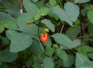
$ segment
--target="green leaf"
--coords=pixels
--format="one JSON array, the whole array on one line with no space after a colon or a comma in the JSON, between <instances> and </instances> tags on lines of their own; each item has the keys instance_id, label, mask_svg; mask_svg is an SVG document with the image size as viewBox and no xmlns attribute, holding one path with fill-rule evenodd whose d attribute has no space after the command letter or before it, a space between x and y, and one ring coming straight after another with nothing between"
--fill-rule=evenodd
<instances>
[{"instance_id":1,"label":"green leaf","mask_svg":"<svg viewBox=\"0 0 93 68\"><path fill-rule=\"evenodd\" d=\"M82 3L89 2L91 0L75 0L75 3Z\"/></svg>"},{"instance_id":2,"label":"green leaf","mask_svg":"<svg viewBox=\"0 0 93 68\"><path fill-rule=\"evenodd\" d=\"M54 6L55 4L56 6L56 0L49 0L49 3Z\"/></svg>"},{"instance_id":3,"label":"green leaf","mask_svg":"<svg viewBox=\"0 0 93 68\"><path fill-rule=\"evenodd\" d=\"M11 16L10 15L3 12L0 12L0 22L10 20L10 21L17 22L16 19L15 19Z\"/></svg>"},{"instance_id":4,"label":"green leaf","mask_svg":"<svg viewBox=\"0 0 93 68\"><path fill-rule=\"evenodd\" d=\"M20 9L13 5L8 7L7 6L6 12L7 10L8 14L13 15L16 19L18 17L20 13Z\"/></svg>"},{"instance_id":5,"label":"green leaf","mask_svg":"<svg viewBox=\"0 0 93 68\"><path fill-rule=\"evenodd\" d=\"M88 26L88 30L89 34L93 34L93 24L91 24ZM92 35L91 37L93 37Z\"/></svg>"},{"instance_id":6,"label":"green leaf","mask_svg":"<svg viewBox=\"0 0 93 68\"><path fill-rule=\"evenodd\" d=\"M69 67L73 65L75 61L75 60L74 56L70 55L68 55L68 60L67 61L63 61L64 67Z\"/></svg>"},{"instance_id":7,"label":"green leaf","mask_svg":"<svg viewBox=\"0 0 93 68\"><path fill-rule=\"evenodd\" d=\"M11 40L13 36L17 34L19 32L12 30L7 30L6 32L6 36L9 37L7 38Z\"/></svg>"},{"instance_id":8,"label":"green leaf","mask_svg":"<svg viewBox=\"0 0 93 68\"><path fill-rule=\"evenodd\" d=\"M57 56L58 56L65 61L69 60L68 59L68 56L65 51L59 48L60 49L55 49L55 52Z\"/></svg>"},{"instance_id":9,"label":"green leaf","mask_svg":"<svg viewBox=\"0 0 93 68\"><path fill-rule=\"evenodd\" d=\"M44 23L53 33L55 31L55 27L53 23L52 25L52 22L50 20L46 19L42 20L41 19L41 23Z\"/></svg>"},{"instance_id":10,"label":"green leaf","mask_svg":"<svg viewBox=\"0 0 93 68\"><path fill-rule=\"evenodd\" d=\"M53 7L53 12L57 14L59 18L63 21L66 21L69 25L73 26L71 25L73 24L70 18L67 14L66 11L58 7Z\"/></svg>"},{"instance_id":11,"label":"green leaf","mask_svg":"<svg viewBox=\"0 0 93 68\"><path fill-rule=\"evenodd\" d=\"M89 10L87 9L82 9L81 12L83 16L87 16L86 15Z\"/></svg>"},{"instance_id":12,"label":"green leaf","mask_svg":"<svg viewBox=\"0 0 93 68\"><path fill-rule=\"evenodd\" d=\"M43 8L40 8L39 13L43 16L47 15L49 12L49 8L45 7L41 7Z\"/></svg>"},{"instance_id":13,"label":"green leaf","mask_svg":"<svg viewBox=\"0 0 93 68\"><path fill-rule=\"evenodd\" d=\"M0 37L3 41L5 44L9 44L9 40L7 38L0 35Z\"/></svg>"},{"instance_id":14,"label":"green leaf","mask_svg":"<svg viewBox=\"0 0 93 68\"><path fill-rule=\"evenodd\" d=\"M86 62L91 63L91 61L86 57L81 54L77 53L76 54L76 63L75 61L76 68L80 68L85 67L83 66L90 68L88 67L93 68L91 66L87 65L85 65ZM93 63L93 62L92 61L92 63Z\"/></svg>"},{"instance_id":15,"label":"green leaf","mask_svg":"<svg viewBox=\"0 0 93 68\"><path fill-rule=\"evenodd\" d=\"M33 41L31 46L31 50L32 49L36 52L34 53L42 54L43 52L42 48L44 47L41 48L41 47L40 43L34 40Z\"/></svg>"},{"instance_id":16,"label":"green leaf","mask_svg":"<svg viewBox=\"0 0 93 68\"><path fill-rule=\"evenodd\" d=\"M36 20L40 19L41 15L38 13L36 13L34 17L34 20Z\"/></svg>"},{"instance_id":17,"label":"green leaf","mask_svg":"<svg viewBox=\"0 0 93 68\"><path fill-rule=\"evenodd\" d=\"M82 42L78 39L76 39L72 41L73 45L74 46L70 47L70 49L78 47L81 43ZM63 46L60 46L61 49L69 49Z\"/></svg>"},{"instance_id":18,"label":"green leaf","mask_svg":"<svg viewBox=\"0 0 93 68\"><path fill-rule=\"evenodd\" d=\"M73 46L71 45L73 45L71 40L65 35L63 34L57 33L53 35L52 36L56 42L69 48Z\"/></svg>"},{"instance_id":19,"label":"green leaf","mask_svg":"<svg viewBox=\"0 0 93 68\"><path fill-rule=\"evenodd\" d=\"M80 23L80 20L78 18L75 22L75 26L76 25Z\"/></svg>"},{"instance_id":20,"label":"green leaf","mask_svg":"<svg viewBox=\"0 0 93 68\"><path fill-rule=\"evenodd\" d=\"M32 14L36 14L37 12L37 10L39 10L37 6L29 0L23 0L23 4L27 12L31 12Z\"/></svg>"},{"instance_id":21,"label":"green leaf","mask_svg":"<svg viewBox=\"0 0 93 68\"><path fill-rule=\"evenodd\" d=\"M46 56L43 60L44 68L54 68L54 63L52 59L53 58L47 57Z\"/></svg>"},{"instance_id":22,"label":"green leaf","mask_svg":"<svg viewBox=\"0 0 93 68\"><path fill-rule=\"evenodd\" d=\"M66 11L66 12L73 22L76 21L77 17L78 19L79 13L79 7L78 6L73 4L74 3L68 2L67 2L64 7Z\"/></svg>"},{"instance_id":23,"label":"green leaf","mask_svg":"<svg viewBox=\"0 0 93 68\"><path fill-rule=\"evenodd\" d=\"M58 45L57 44L53 44L53 48L58 48Z\"/></svg>"},{"instance_id":24,"label":"green leaf","mask_svg":"<svg viewBox=\"0 0 93 68\"><path fill-rule=\"evenodd\" d=\"M52 46L52 43L50 38L48 36L48 41L47 42L43 42L44 46Z\"/></svg>"},{"instance_id":25,"label":"green leaf","mask_svg":"<svg viewBox=\"0 0 93 68\"><path fill-rule=\"evenodd\" d=\"M72 39L76 38L80 31L80 25L76 25L76 26L71 27L66 31L66 35L71 39Z\"/></svg>"},{"instance_id":26,"label":"green leaf","mask_svg":"<svg viewBox=\"0 0 93 68\"><path fill-rule=\"evenodd\" d=\"M38 27L34 24L31 22L34 22L33 14L31 13L24 13L20 15L19 16L17 20L19 26L22 31L29 34L33 34L37 35L38 33ZM32 23L32 25L33 26L26 26L27 24L28 23Z\"/></svg>"},{"instance_id":27,"label":"green leaf","mask_svg":"<svg viewBox=\"0 0 93 68\"><path fill-rule=\"evenodd\" d=\"M92 20L93 16L93 9L91 12L90 10L87 14L88 18L93 25L93 18Z\"/></svg>"},{"instance_id":28,"label":"green leaf","mask_svg":"<svg viewBox=\"0 0 93 68\"><path fill-rule=\"evenodd\" d=\"M92 52L87 55L93 60L93 52Z\"/></svg>"},{"instance_id":29,"label":"green leaf","mask_svg":"<svg viewBox=\"0 0 93 68\"><path fill-rule=\"evenodd\" d=\"M0 32L1 34L4 30L4 26L0 24Z\"/></svg>"},{"instance_id":30,"label":"green leaf","mask_svg":"<svg viewBox=\"0 0 93 68\"><path fill-rule=\"evenodd\" d=\"M14 36L13 37L11 40L10 49L11 52L18 52L23 50L29 47L32 43L32 37L30 35L23 33L19 33Z\"/></svg>"},{"instance_id":31,"label":"green leaf","mask_svg":"<svg viewBox=\"0 0 93 68\"><path fill-rule=\"evenodd\" d=\"M76 50L80 52L92 52L93 50L93 48L89 46L85 45L81 47L78 47Z\"/></svg>"},{"instance_id":32,"label":"green leaf","mask_svg":"<svg viewBox=\"0 0 93 68\"><path fill-rule=\"evenodd\" d=\"M10 49L5 49L5 51L4 49L0 55L0 60L6 62L11 62L15 60L16 60L17 56L17 53L13 53L8 50Z\"/></svg>"},{"instance_id":33,"label":"green leaf","mask_svg":"<svg viewBox=\"0 0 93 68\"><path fill-rule=\"evenodd\" d=\"M9 29L18 29L18 26L15 22L11 21L6 21L4 22L3 23L4 27L8 28Z\"/></svg>"},{"instance_id":34,"label":"green leaf","mask_svg":"<svg viewBox=\"0 0 93 68\"><path fill-rule=\"evenodd\" d=\"M54 54L54 50L55 49L51 48L51 46L46 46L46 52L45 50L46 55L51 56L52 56L53 52Z\"/></svg>"},{"instance_id":35,"label":"green leaf","mask_svg":"<svg viewBox=\"0 0 93 68\"><path fill-rule=\"evenodd\" d=\"M39 0L32 0L33 2L37 2Z\"/></svg>"}]
</instances>

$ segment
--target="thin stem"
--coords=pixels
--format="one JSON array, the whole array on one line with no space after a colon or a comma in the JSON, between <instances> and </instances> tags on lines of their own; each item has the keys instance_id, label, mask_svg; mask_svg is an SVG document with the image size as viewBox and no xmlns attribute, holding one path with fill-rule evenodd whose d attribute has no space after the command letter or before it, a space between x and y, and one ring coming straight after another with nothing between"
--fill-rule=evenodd
<instances>
[{"instance_id":1,"label":"thin stem","mask_svg":"<svg viewBox=\"0 0 93 68\"><path fill-rule=\"evenodd\" d=\"M73 50L65 46L60 44L62 46L70 50L74 53L76 54L77 53Z\"/></svg>"},{"instance_id":2,"label":"thin stem","mask_svg":"<svg viewBox=\"0 0 93 68\"><path fill-rule=\"evenodd\" d=\"M38 38L39 36L39 25L40 21L38 19Z\"/></svg>"},{"instance_id":3,"label":"thin stem","mask_svg":"<svg viewBox=\"0 0 93 68\"><path fill-rule=\"evenodd\" d=\"M44 52L45 52L43 47L40 41L39 39L39 41L40 45L43 51Z\"/></svg>"},{"instance_id":4,"label":"thin stem","mask_svg":"<svg viewBox=\"0 0 93 68\"><path fill-rule=\"evenodd\" d=\"M64 26L64 24L63 24L61 29L60 32L61 33L62 33ZM62 23L63 23L63 22L62 21Z\"/></svg>"},{"instance_id":5,"label":"thin stem","mask_svg":"<svg viewBox=\"0 0 93 68\"><path fill-rule=\"evenodd\" d=\"M70 40L78 39L90 36L92 36L93 34L89 34L91 35L87 35L79 37L78 37Z\"/></svg>"},{"instance_id":6,"label":"thin stem","mask_svg":"<svg viewBox=\"0 0 93 68\"><path fill-rule=\"evenodd\" d=\"M43 0L44 5L45 7L45 0Z\"/></svg>"},{"instance_id":7,"label":"thin stem","mask_svg":"<svg viewBox=\"0 0 93 68\"><path fill-rule=\"evenodd\" d=\"M10 6L18 2L19 1L21 0L19 0L14 2L13 3L3 7L0 7L1 8L5 8Z\"/></svg>"}]
</instances>

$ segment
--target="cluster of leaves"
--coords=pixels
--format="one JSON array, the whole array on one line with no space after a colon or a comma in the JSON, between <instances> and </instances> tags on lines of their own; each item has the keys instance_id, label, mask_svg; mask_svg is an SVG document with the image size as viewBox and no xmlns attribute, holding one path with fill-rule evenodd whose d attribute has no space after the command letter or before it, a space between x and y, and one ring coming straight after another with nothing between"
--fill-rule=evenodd
<instances>
[{"instance_id":1,"label":"cluster of leaves","mask_svg":"<svg viewBox=\"0 0 93 68\"><path fill-rule=\"evenodd\" d=\"M93 68L93 44L93 29L92 31L93 25L93 15L92 0L22 0L24 1L16 0L2 0L0 3L0 44L1 42L0 49L0 68L14 68L12 67L20 68L25 67L32 68L86 68ZM45 31L48 33L48 40L49 41L45 42L40 41L40 37L42 33L44 33L44 28L49 29L49 32ZM31 26L27 26L27 23L31 23L33 25ZM24 12L20 14L20 10L24 10Z\"/></svg>"}]
</instances>

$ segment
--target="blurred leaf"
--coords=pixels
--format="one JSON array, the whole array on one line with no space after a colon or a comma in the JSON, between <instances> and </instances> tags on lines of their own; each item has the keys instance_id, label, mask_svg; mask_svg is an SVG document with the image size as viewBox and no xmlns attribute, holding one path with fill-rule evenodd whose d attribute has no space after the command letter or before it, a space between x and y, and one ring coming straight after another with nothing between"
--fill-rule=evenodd
<instances>
[{"instance_id":1,"label":"blurred leaf","mask_svg":"<svg viewBox=\"0 0 93 68\"><path fill-rule=\"evenodd\" d=\"M81 12L83 16L85 16L89 10L87 9L82 9Z\"/></svg>"},{"instance_id":2,"label":"blurred leaf","mask_svg":"<svg viewBox=\"0 0 93 68\"><path fill-rule=\"evenodd\" d=\"M93 60L93 52L92 52L87 55Z\"/></svg>"},{"instance_id":3,"label":"blurred leaf","mask_svg":"<svg viewBox=\"0 0 93 68\"><path fill-rule=\"evenodd\" d=\"M4 49L0 55L0 60L6 62L11 62L15 60L16 60L17 56L17 53L13 53L8 50L10 49L5 49L5 51Z\"/></svg>"},{"instance_id":4,"label":"blurred leaf","mask_svg":"<svg viewBox=\"0 0 93 68\"><path fill-rule=\"evenodd\" d=\"M92 20L93 16L93 9L91 12L90 10L87 14L88 18L93 25L93 18Z\"/></svg>"},{"instance_id":5,"label":"blurred leaf","mask_svg":"<svg viewBox=\"0 0 93 68\"><path fill-rule=\"evenodd\" d=\"M41 15L38 13L37 12L34 16L34 20L36 20L40 19Z\"/></svg>"},{"instance_id":6,"label":"blurred leaf","mask_svg":"<svg viewBox=\"0 0 93 68\"><path fill-rule=\"evenodd\" d=\"M48 14L49 12L49 8L45 7L42 7L42 9L41 7L39 11L42 16L44 16Z\"/></svg>"},{"instance_id":7,"label":"blurred leaf","mask_svg":"<svg viewBox=\"0 0 93 68\"><path fill-rule=\"evenodd\" d=\"M82 6L86 9L91 10L92 8L90 4L86 3L82 4Z\"/></svg>"},{"instance_id":8,"label":"blurred leaf","mask_svg":"<svg viewBox=\"0 0 93 68\"><path fill-rule=\"evenodd\" d=\"M31 12L32 14L36 14L37 12L37 10L39 10L37 6L29 0L23 0L23 4L27 12Z\"/></svg>"},{"instance_id":9,"label":"blurred leaf","mask_svg":"<svg viewBox=\"0 0 93 68\"><path fill-rule=\"evenodd\" d=\"M11 40L10 51L13 52L18 52L23 50L29 47L32 43L32 37L30 35L23 33L19 33L14 36L13 37Z\"/></svg>"},{"instance_id":10,"label":"blurred leaf","mask_svg":"<svg viewBox=\"0 0 93 68\"><path fill-rule=\"evenodd\" d=\"M53 48L58 48L58 45L57 44L53 44Z\"/></svg>"},{"instance_id":11,"label":"blurred leaf","mask_svg":"<svg viewBox=\"0 0 93 68\"><path fill-rule=\"evenodd\" d=\"M7 38L11 40L13 36L17 34L19 32L12 30L7 30L6 32L6 36L9 37Z\"/></svg>"},{"instance_id":12,"label":"blurred leaf","mask_svg":"<svg viewBox=\"0 0 93 68\"><path fill-rule=\"evenodd\" d=\"M63 34L57 33L53 35L52 36L56 42L69 48L73 46L72 41L65 35Z\"/></svg>"},{"instance_id":13,"label":"blurred leaf","mask_svg":"<svg viewBox=\"0 0 93 68\"><path fill-rule=\"evenodd\" d=\"M53 52L54 54L54 50L55 49L51 48L51 46L46 46L46 52L45 50L46 55L51 56L52 56Z\"/></svg>"},{"instance_id":14,"label":"blurred leaf","mask_svg":"<svg viewBox=\"0 0 93 68\"><path fill-rule=\"evenodd\" d=\"M4 21L8 21L6 20L10 21L8 20L15 22L17 22L16 19L13 18L13 17L6 13L2 12L0 12L0 22Z\"/></svg>"},{"instance_id":15,"label":"blurred leaf","mask_svg":"<svg viewBox=\"0 0 93 68\"><path fill-rule=\"evenodd\" d=\"M80 52L92 52L93 50L93 48L89 46L85 45L84 46L78 47L76 50Z\"/></svg>"},{"instance_id":16,"label":"blurred leaf","mask_svg":"<svg viewBox=\"0 0 93 68\"><path fill-rule=\"evenodd\" d=\"M92 68L91 64L89 65L84 64L87 62L88 63L92 63L93 66L93 62L92 62L86 57L81 54L77 53L76 56L76 63L75 61L76 68L80 68L85 67Z\"/></svg>"},{"instance_id":17,"label":"blurred leaf","mask_svg":"<svg viewBox=\"0 0 93 68\"><path fill-rule=\"evenodd\" d=\"M91 0L75 0L75 3L82 3L89 2Z\"/></svg>"},{"instance_id":18,"label":"blurred leaf","mask_svg":"<svg viewBox=\"0 0 93 68\"><path fill-rule=\"evenodd\" d=\"M80 20L78 18L75 22L75 26L76 25L80 23Z\"/></svg>"},{"instance_id":19,"label":"blurred leaf","mask_svg":"<svg viewBox=\"0 0 93 68\"><path fill-rule=\"evenodd\" d=\"M43 51L40 44L38 44L40 43L34 40L33 41L31 46L31 50L32 49L39 54L42 54L43 52Z\"/></svg>"},{"instance_id":20,"label":"blurred leaf","mask_svg":"<svg viewBox=\"0 0 93 68\"><path fill-rule=\"evenodd\" d=\"M0 35L0 38L3 40L5 44L9 44L9 40L7 38Z\"/></svg>"},{"instance_id":21,"label":"blurred leaf","mask_svg":"<svg viewBox=\"0 0 93 68\"><path fill-rule=\"evenodd\" d=\"M41 23L44 23L53 33L55 31L55 27L53 23L52 25L52 22L50 20L46 19L42 20L41 19Z\"/></svg>"},{"instance_id":22,"label":"blurred leaf","mask_svg":"<svg viewBox=\"0 0 93 68\"><path fill-rule=\"evenodd\" d=\"M65 11L66 9L66 12L71 19L72 22L76 21L77 17L78 19L79 13L79 7L78 6L73 4L74 3L68 2L64 5Z\"/></svg>"},{"instance_id":23,"label":"blurred leaf","mask_svg":"<svg viewBox=\"0 0 93 68\"><path fill-rule=\"evenodd\" d=\"M0 32L1 34L4 30L4 27L1 23L0 25Z\"/></svg>"},{"instance_id":24,"label":"blurred leaf","mask_svg":"<svg viewBox=\"0 0 93 68\"><path fill-rule=\"evenodd\" d=\"M55 4L56 6L56 0L49 0L49 3L54 6Z\"/></svg>"},{"instance_id":25,"label":"blurred leaf","mask_svg":"<svg viewBox=\"0 0 93 68\"><path fill-rule=\"evenodd\" d=\"M66 31L66 35L71 39L72 39L76 38L80 31L80 25L76 25L76 26L71 27Z\"/></svg>"},{"instance_id":26,"label":"blurred leaf","mask_svg":"<svg viewBox=\"0 0 93 68\"><path fill-rule=\"evenodd\" d=\"M53 58L47 57L46 56L43 60L44 68L54 68L54 63L52 59Z\"/></svg>"},{"instance_id":27,"label":"blurred leaf","mask_svg":"<svg viewBox=\"0 0 93 68\"><path fill-rule=\"evenodd\" d=\"M4 22L3 23L4 27L8 28L9 29L18 29L18 26L15 22L11 21L6 21Z\"/></svg>"},{"instance_id":28,"label":"blurred leaf","mask_svg":"<svg viewBox=\"0 0 93 68\"><path fill-rule=\"evenodd\" d=\"M33 14L31 13L24 13L20 15L19 16L17 20L19 27L22 31L29 34L33 34L37 35L38 33L38 27L34 24L31 22L34 22ZM27 26L27 22L28 23L32 23L32 25L33 26Z\"/></svg>"},{"instance_id":29,"label":"blurred leaf","mask_svg":"<svg viewBox=\"0 0 93 68\"><path fill-rule=\"evenodd\" d=\"M73 65L75 61L75 60L74 56L70 55L68 55L68 60L67 61L63 61L64 67L69 67Z\"/></svg>"},{"instance_id":30,"label":"blurred leaf","mask_svg":"<svg viewBox=\"0 0 93 68\"><path fill-rule=\"evenodd\" d=\"M32 0L33 2L37 2L39 0Z\"/></svg>"},{"instance_id":31,"label":"blurred leaf","mask_svg":"<svg viewBox=\"0 0 93 68\"><path fill-rule=\"evenodd\" d=\"M58 56L65 61L69 60L68 59L68 56L65 51L59 48L60 49L55 49L55 52L57 55Z\"/></svg>"},{"instance_id":32,"label":"blurred leaf","mask_svg":"<svg viewBox=\"0 0 93 68\"><path fill-rule=\"evenodd\" d=\"M93 34L93 24L91 24L88 26L88 30L89 34ZM93 37L92 35L91 37Z\"/></svg>"}]
</instances>

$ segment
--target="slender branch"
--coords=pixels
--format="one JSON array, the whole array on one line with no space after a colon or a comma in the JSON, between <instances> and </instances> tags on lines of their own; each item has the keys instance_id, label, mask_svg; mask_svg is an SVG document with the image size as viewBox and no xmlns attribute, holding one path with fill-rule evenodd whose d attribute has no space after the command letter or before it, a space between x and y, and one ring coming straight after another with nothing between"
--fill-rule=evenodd
<instances>
[{"instance_id":1,"label":"slender branch","mask_svg":"<svg viewBox=\"0 0 93 68\"><path fill-rule=\"evenodd\" d=\"M91 35L87 35L79 37L78 37L70 40L78 39L90 36L92 36L93 34L89 34Z\"/></svg>"},{"instance_id":2,"label":"slender branch","mask_svg":"<svg viewBox=\"0 0 93 68\"><path fill-rule=\"evenodd\" d=\"M65 46L60 44L62 46L70 50L74 53L76 54L77 53L73 50Z\"/></svg>"},{"instance_id":3,"label":"slender branch","mask_svg":"<svg viewBox=\"0 0 93 68\"><path fill-rule=\"evenodd\" d=\"M43 0L44 5L45 7L45 0Z\"/></svg>"},{"instance_id":4,"label":"slender branch","mask_svg":"<svg viewBox=\"0 0 93 68\"><path fill-rule=\"evenodd\" d=\"M61 34L64 27L64 24L63 24L61 29L60 32Z\"/></svg>"},{"instance_id":5,"label":"slender branch","mask_svg":"<svg viewBox=\"0 0 93 68\"><path fill-rule=\"evenodd\" d=\"M14 2L13 3L3 7L0 7L1 8L5 8L10 6L18 2L19 1L21 0L18 0Z\"/></svg>"},{"instance_id":6,"label":"slender branch","mask_svg":"<svg viewBox=\"0 0 93 68\"><path fill-rule=\"evenodd\" d=\"M45 52L43 47L40 41L39 39L39 41L40 45L43 51L44 52Z\"/></svg>"}]
</instances>

